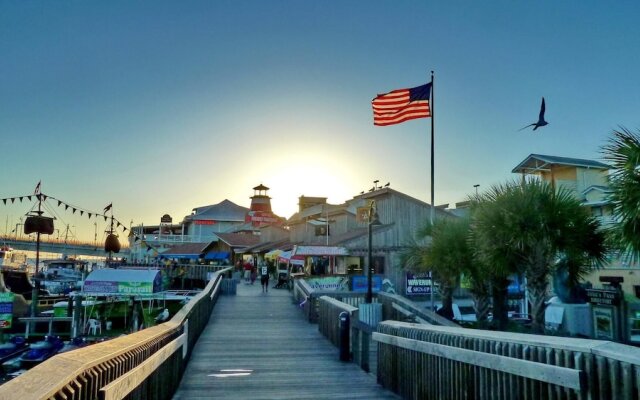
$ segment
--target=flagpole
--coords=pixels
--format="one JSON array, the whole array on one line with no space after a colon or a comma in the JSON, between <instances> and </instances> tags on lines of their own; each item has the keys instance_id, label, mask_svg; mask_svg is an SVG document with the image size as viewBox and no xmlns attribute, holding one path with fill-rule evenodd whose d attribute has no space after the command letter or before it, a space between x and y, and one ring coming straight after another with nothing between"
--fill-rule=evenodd
<instances>
[{"instance_id":1,"label":"flagpole","mask_svg":"<svg viewBox=\"0 0 640 400\"><path fill-rule=\"evenodd\" d=\"M432 69L431 74L431 96L429 104L431 117L431 186L431 199L430 222L433 227L435 211L434 192L434 72ZM432 269L429 274L430 276L430 298L431 310L435 312L434 296L433 273Z\"/></svg>"},{"instance_id":2,"label":"flagpole","mask_svg":"<svg viewBox=\"0 0 640 400\"><path fill-rule=\"evenodd\" d=\"M429 103L430 110L431 116L431 175L431 206L430 221L432 225L434 222L435 209L434 196L434 71L431 71L431 99Z\"/></svg>"}]
</instances>

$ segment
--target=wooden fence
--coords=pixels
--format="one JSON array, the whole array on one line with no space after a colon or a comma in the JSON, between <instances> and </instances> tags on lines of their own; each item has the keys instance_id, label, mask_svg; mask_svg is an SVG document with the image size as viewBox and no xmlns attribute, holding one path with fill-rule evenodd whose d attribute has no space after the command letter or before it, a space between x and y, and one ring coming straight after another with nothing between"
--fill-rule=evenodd
<instances>
[{"instance_id":1,"label":"wooden fence","mask_svg":"<svg viewBox=\"0 0 640 400\"><path fill-rule=\"evenodd\" d=\"M135 333L58 355L44 362L18 377L0 386L0 399L119 399L123 398L142 399L170 399L178 386L192 349L207 323L220 292L222 277L230 268L215 273L204 290L187 303L170 321Z\"/></svg>"},{"instance_id":2,"label":"wooden fence","mask_svg":"<svg viewBox=\"0 0 640 400\"><path fill-rule=\"evenodd\" d=\"M372 334L379 347L377 377L380 384L407 399L458 399L462 398L487 399L640 399L640 349L605 341L487 331L451 327L422 325L391 321L385 321L378 325L378 331Z\"/></svg>"}]
</instances>

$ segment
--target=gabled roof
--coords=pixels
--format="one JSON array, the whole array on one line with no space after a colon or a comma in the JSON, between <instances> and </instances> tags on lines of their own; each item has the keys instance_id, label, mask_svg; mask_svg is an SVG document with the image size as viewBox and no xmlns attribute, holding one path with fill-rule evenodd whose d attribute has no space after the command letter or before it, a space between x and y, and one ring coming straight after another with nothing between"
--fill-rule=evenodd
<instances>
[{"instance_id":1,"label":"gabled roof","mask_svg":"<svg viewBox=\"0 0 640 400\"><path fill-rule=\"evenodd\" d=\"M583 190L582 194L585 194L593 190L595 190L599 191L603 193L611 193L612 191L611 189L605 186L599 185L592 185L587 188Z\"/></svg>"},{"instance_id":2,"label":"gabled roof","mask_svg":"<svg viewBox=\"0 0 640 400\"><path fill-rule=\"evenodd\" d=\"M193 209L194 214L188 217L194 219L208 220L227 221L245 221L245 217L249 210L248 208L240 206L226 199L219 203L214 205L198 207Z\"/></svg>"},{"instance_id":3,"label":"gabled roof","mask_svg":"<svg viewBox=\"0 0 640 400\"><path fill-rule=\"evenodd\" d=\"M266 252L277 249L283 250L286 249L291 249L294 245L287 239L282 239L284 240L272 241L264 243L260 243L246 248L241 251L244 253L259 253Z\"/></svg>"},{"instance_id":4,"label":"gabled roof","mask_svg":"<svg viewBox=\"0 0 640 400\"><path fill-rule=\"evenodd\" d=\"M609 165L593 160L573 158L536 154L531 154L511 171L514 173L527 173L548 169L552 166L571 166L607 170L611 168Z\"/></svg>"},{"instance_id":5,"label":"gabled roof","mask_svg":"<svg viewBox=\"0 0 640 400\"><path fill-rule=\"evenodd\" d=\"M394 195L428 208L432 207L430 204L418 199L401 192L395 190L388 187L384 187L375 190L358 195L353 197L353 199L348 201L348 204L351 205L354 201L366 199L374 199L381 196L386 195ZM443 216L453 216L451 213L436 206L435 209L435 214Z\"/></svg>"},{"instance_id":6,"label":"gabled roof","mask_svg":"<svg viewBox=\"0 0 640 400\"><path fill-rule=\"evenodd\" d=\"M206 249L210 246L211 242L205 243L188 243L175 246L164 252L160 255L170 257L180 255L200 255L205 253Z\"/></svg>"},{"instance_id":7,"label":"gabled roof","mask_svg":"<svg viewBox=\"0 0 640 400\"><path fill-rule=\"evenodd\" d=\"M244 248L252 246L259 244L260 240L259 236L251 234L229 233L216 233L219 239L231 247L237 247Z\"/></svg>"}]
</instances>

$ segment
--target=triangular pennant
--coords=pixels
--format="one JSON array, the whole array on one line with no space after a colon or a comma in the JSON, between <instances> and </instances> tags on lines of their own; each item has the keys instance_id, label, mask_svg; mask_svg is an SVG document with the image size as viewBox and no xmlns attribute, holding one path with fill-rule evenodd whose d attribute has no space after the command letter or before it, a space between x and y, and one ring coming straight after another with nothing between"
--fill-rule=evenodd
<instances>
[{"instance_id":1,"label":"triangular pennant","mask_svg":"<svg viewBox=\"0 0 640 400\"><path fill-rule=\"evenodd\" d=\"M42 195L42 201L46 201L47 197L46 195Z\"/></svg>"},{"instance_id":2,"label":"triangular pennant","mask_svg":"<svg viewBox=\"0 0 640 400\"><path fill-rule=\"evenodd\" d=\"M23 198L24 197L19 197L19 201L22 202Z\"/></svg>"},{"instance_id":3,"label":"triangular pennant","mask_svg":"<svg viewBox=\"0 0 640 400\"><path fill-rule=\"evenodd\" d=\"M41 200L41 195L39 194L37 194L36 197L38 200Z\"/></svg>"},{"instance_id":4,"label":"triangular pennant","mask_svg":"<svg viewBox=\"0 0 640 400\"><path fill-rule=\"evenodd\" d=\"M105 215L103 215L104 221L107 221L107 216Z\"/></svg>"},{"instance_id":5,"label":"triangular pennant","mask_svg":"<svg viewBox=\"0 0 640 400\"><path fill-rule=\"evenodd\" d=\"M7 199L2 199L3 202L6 206L6 203Z\"/></svg>"},{"instance_id":6,"label":"triangular pennant","mask_svg":"<svg viewBox=\"0 0 640 400\"><path fill-rule=\"evenodd\" d=\"M82 216L84 212L82 209L80 212L81 217Z\"/></svg>"},{"instance_id":7,"label":"triangular pennant","mask_svg":"<svg viewBox=\"0 0 640 400\"><path fill-rule=\"evenodd\" d=\"M69 207L69 205L65 204L65 212Z\"/></svg>"},{"instance_id":8,"label":"triangular pennant","mask_svg":"<svg viewBox=\"0 0 640 400\"><path fill-rule=\"evenodd\" d=\"M121 224L119 221L116 221L117 226L118 228Z\"/></svg>"},{"instance_id":9,"label":"triangular pennant","mask_svg":"<svg viewBox=\"0 0 640 400\"><path fill-rule=\"evenodd\" d=\"M31 201L31 197L33 196L27 196L28 200Z\"/></svg>"},{"instance_id":10,"label":"triangular pennant","mask_svg":"<svg viewBox=\"0 0 640 400\"><path fill-rule=\"evenodd\" d=\"M88 213L88 218L90 219L92 217L92 213Z\"/></svg>"},{"instance_id":11,"label":"triangular pennant","mask_svg":"<svg viewBox=\"0 0 640 400\"><path fill-rule=\"evenodd\" d=\"M13 204L15 200L15 198L11 198L11 203Z\"/></svg>"},{"instance_id":12,"label":"triangular pennant","mask_svg":"<svg viewBox=\"0 0 640 400\"><path fill-rule=\"evenodd\" d=\"M123 228L123 232L125 232L129 229L128 228L127 229L124 225Z\"/></svg>"},{"instance_id":13,"label":"triangular pennant","mask_svg":"<svg viewBox=\"0 0 640 400\"><path fill-rule=\"evenodd\" d=\"M62 203L59 199L58 201L58 205L59 207Z\"/></svg>"},{"instance_id":14,"label":"triangular pennant","mask_svg":"<svg viewBox=\"0 0 640 400\"><path fill-rule=\"evenodd\" d=\"M76 208L72 208L73 212L72 210L72 214L75 214L76 210Z\"/></svg>"}]
</instances>

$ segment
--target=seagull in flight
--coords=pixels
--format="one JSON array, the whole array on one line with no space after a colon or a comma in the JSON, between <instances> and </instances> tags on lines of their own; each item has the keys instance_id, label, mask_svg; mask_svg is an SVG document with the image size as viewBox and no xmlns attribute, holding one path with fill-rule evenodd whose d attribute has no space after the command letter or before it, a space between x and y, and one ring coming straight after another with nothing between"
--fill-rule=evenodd
<instances>
[{"instance_id":1,"label":"seagull in flight","mask_svg":"<svg viewBox=\"0 0 640 400\"><path fill-rule=\"evenodd\" d=\"M533 131L534 131L538 128L549 124L544 120L545 108L546 110L544 97L542 97L541 109L540 110L539 116L539 120L535 123L530 124L524 127L519 130L520 131L529 127L533 126Z\"/></svg>"}]
</instances>

